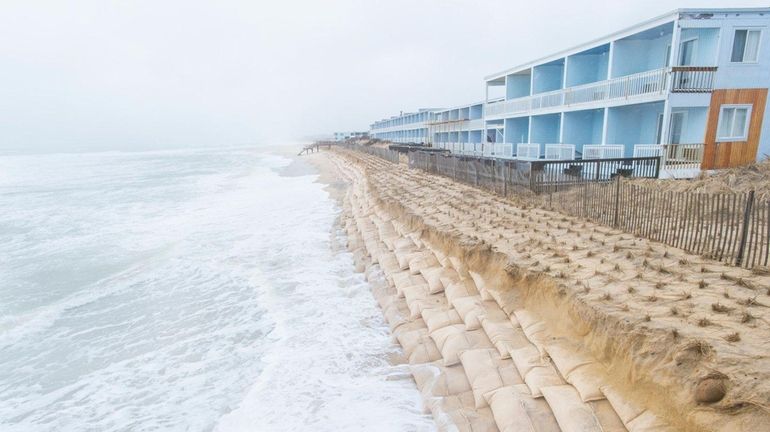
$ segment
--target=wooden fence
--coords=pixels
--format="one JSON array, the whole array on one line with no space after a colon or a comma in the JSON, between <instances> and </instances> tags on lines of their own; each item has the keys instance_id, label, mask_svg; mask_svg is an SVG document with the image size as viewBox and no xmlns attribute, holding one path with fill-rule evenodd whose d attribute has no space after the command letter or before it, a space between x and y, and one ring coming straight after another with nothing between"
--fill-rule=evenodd
<instances>
[{"instance_id":1,"label":"wooden fence","mask_svg":"<svg viewBox=\"0 0 770 432\"><path fill-rule=\"evenodd\" d=\"M743 193L712 193L663 191L619 178L610 183L587 183L557 192L532 197L539 206L571 215L585 218L700 255L732 265L748 268L767 267L770 262L770 201L756 198L754 191Z\"/></svg>"}]
</instances>

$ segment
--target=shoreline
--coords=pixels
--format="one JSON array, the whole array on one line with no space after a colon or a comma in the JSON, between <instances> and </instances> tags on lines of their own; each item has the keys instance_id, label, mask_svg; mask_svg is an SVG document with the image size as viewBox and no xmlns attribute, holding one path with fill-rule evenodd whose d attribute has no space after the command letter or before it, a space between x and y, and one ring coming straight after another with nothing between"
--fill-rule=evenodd
<instances>
[{"instance_id":1,"label":"shoreline","mask_svg":"<svg viewBox=\"0 0 770 432\"><path fill-rule=\"evenodd\" d=\"M581 390L576 382L594 380L595 400L583 400L574 406L593 409L594 417L616 425L621 412L607 408L610 398L632 404L661 430L754 430L768 418L761 408L743 402L748 396L764 394L764 386L738 376L741 367L750 377L767 377L758 358L747 372L746 353L735 353L735 342L725 342L722 315L710 315L715 324L700 328L696 321L725 285L736 299L747 295L744 288L729 279L745 277L745 285L757 277L627 234L544 211L516 207L513 203L439 177L426 175L367 156L334 150L312 160L331 160L336 170L348 176L355 190L342 203L352 209L368 205L370 221L353 214L346 220L352 250L366 273L397 256L395 244L430 252L432 267L416 271L423 279L413 280L406 285L425 287L434 271L453 270L467 286L475 286L482 307L499 306L510 324L501 326L510 340L521 342L519 329L540 355L530 360L555 367L554 382ZM460 322L467 324L462 336L479 335L475 324L468 326L455 298L441 302L439 293L426 293L394 281L411 263L386 270L387 286L373 289L398 340L405 329L412 332L421 320L426 327L419 339L422 347L435 339L433 312L421 315L427 309L442 311L445 327L459 329ZM397 235L385 248L362 235L383 224L390 221ZM596 365L585 369L582 379L560 369L567 359L577 357ZM529 214L528 232L517 232L515 223L503 231L501 210L520 217ZM743 324L741 348L754 345L761 349L762 329ZM518 376L515 384L500 386L509 392L504 398L522 397L527 376ZM708 403L695 401L704 390L728 391L720 401ZM491 350L500 340L496 337L479 338L479 346L464 346L465 351ZM707 287L697 287L700 281L675 267L702 266L697 278L709 280ZM638 276L612 276L610 261L620 263L620 274L639 269ZM456 369L433 369L440 379L457 378ZM409 319L393 327L393 306ZM469 305L475 315L501 318L497 310L480 312ZM474 209L462 200L477 199L473 220L462 214ZM435 188L454 198L452 203L435 196ZM633 431L633 418L623 418L620 426ZM527 334L528 327L528 323L543 331L541 335ZM476 405L484 405L484 394L476 394ZM511 416L505 411L492 413L493 418ZM548 234L548 230L562 232L560 239ZM695 284L697 298L690 295L690 284ZM580 230L593 233L589 239L581 236ZM565 248L564 239L574 242L572 248ZM627 271L623 261L635 260ZM418 306L426 301L435 303L433 307ZM365 176L377 168L377 178ZM545 219L545 223L533 221L533 215ZM408 307L417 300L417 313ZM450 288L438 283L434 291ZM489 420L488 411L478 418ZM602 245L592 246L599 236ZM434 182L433 191L425 181ZM650 269L640 263L650 261Z\"/></svg>"}]
</instances>

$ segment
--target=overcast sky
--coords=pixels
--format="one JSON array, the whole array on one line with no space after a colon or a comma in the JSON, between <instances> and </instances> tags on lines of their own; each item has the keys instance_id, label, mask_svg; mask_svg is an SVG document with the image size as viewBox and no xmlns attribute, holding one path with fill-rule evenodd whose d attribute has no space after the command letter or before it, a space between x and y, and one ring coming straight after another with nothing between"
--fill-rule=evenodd
<instances>
[{"instance_id":1,"label":"overcast sky","mask_svg":"<svg viewBox=\"0 0 770 432\"><path fill-rule=\"evenodd\" d=\"M339 130L366 130L373 120L421 107L451 106L484 99L483 76L604 35L680 7L768 6L768 0L622 0L535 0L531 1L401 0L257 0L0 0L0 150L17 150L134 149L279 143Z\"/></svg>"}]
</instances>

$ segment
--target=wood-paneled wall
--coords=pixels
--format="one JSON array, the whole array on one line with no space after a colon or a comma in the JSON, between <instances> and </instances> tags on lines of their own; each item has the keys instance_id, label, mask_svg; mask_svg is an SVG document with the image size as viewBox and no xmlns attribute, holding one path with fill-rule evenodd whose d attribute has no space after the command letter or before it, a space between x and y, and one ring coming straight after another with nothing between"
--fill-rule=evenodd
<instances>
[{"instance_id":1,"label":"wood-paneled wall","mask_svg":"<svg viewBox=\"0 0 770 432\"><path fill-rule=\"evenodd\" d=\"M705 145L702 166L703 170L735 167L749 164L756 161L767 97L768 89L762 88L760 89L721 89L713 91L708 114L705 137ZM720 111L720 107L725 104L749 104L753 105L747 140L734 142L717 142L716 137Z\"/></svg>"}]
</instances>

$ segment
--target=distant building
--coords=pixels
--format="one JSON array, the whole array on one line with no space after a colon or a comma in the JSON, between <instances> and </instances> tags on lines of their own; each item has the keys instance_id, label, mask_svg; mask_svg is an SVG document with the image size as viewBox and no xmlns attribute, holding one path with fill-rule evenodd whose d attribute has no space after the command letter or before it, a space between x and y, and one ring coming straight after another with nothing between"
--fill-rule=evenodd
<instances>
[{"instance_id":1,"label":"distant building","mask_svg":"<svg viewBox=\"0 0 770 432\"><path fill-rule=\"evenodd\" d=\"M343 141L350 139L366 138L370 134L367 132L334 132L334 141L338 142Z\"/></svg>"},{"instance_id":2,"label":"distant building","mask_svg":"<svg viewBox=\"0 0 770 432\"><path fill-rule=\"evenodd\" d=\"M662 176L690 177L704 170L746 165L770 153L770 110L766 110L768 88L770 84L770 8L727 8L723 9L680 9L590 42L502 71L485 77L485 101L442 110L434 109L402 114L371 124L370 136L400 142L424 142L459 153L519 159L591 159L656 156L663 157Z\"/></svg>"}]
</instances>

